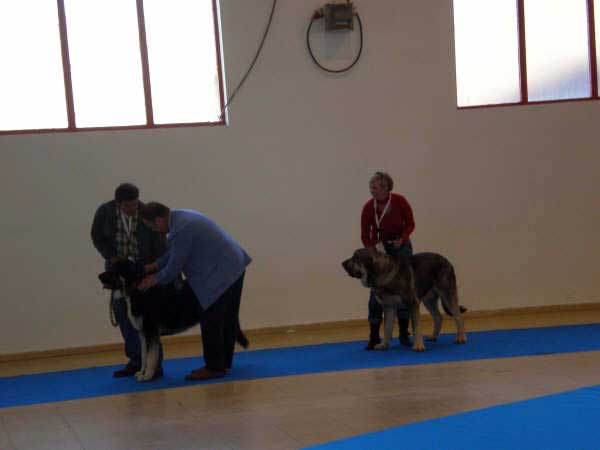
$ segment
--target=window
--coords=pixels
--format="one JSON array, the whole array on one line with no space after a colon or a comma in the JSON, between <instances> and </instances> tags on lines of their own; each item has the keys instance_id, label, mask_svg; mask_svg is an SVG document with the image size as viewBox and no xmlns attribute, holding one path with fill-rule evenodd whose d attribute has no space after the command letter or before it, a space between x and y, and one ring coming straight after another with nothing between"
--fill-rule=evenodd
<instances>
[{"instance_id":1,"label":"window","mask_svg":"<svg viewBox=\"0 0 600 450\"><path fill-rule=\"evenodd\" d=\"M65 91L61 58L61 45L59 31L56 25L56 4L48 1L36 2L37 14L31 14L30 2L20 1L0 0L0 56L3 62L0 72L0 130L35 128L59 128L66 127L68 123L65 99Z\"/></svg>"},{"instance_id":2,"label":"window","mask_svg":"<svg viewBox=\"0 0 600 450\"><path fill-rule=\"evenodd\" d=\"M454 19L457 97L458 107L511 104L521 104L579 99L598 99L598 85L595 24L599 0L454 0Z\"/></svg>"},{"instance_id":3,"label":"window","mask_svg":"<svg viewBox=\"0 0 600 450\"><path fill-rule=\"evenodd\" d=\"M223 96L216 0L0 0L0 54L3 60L3 69L0 74L0 133L42 130L70 131L107 128L144 128L181 125L223 124Z\"/></svg>"},{"instance_id":4,"label":"window","mask_svg":"<svg viewBox=\"0 0 600 450\"><path fill-rule=\"evenodd\" d=\"M516 2L501 2L486 0L463 0L454 2L457 88L459 105L502 103L512 103L520 100L520 86L517 15Z\"/></svg>"},{"instance_id":5,"label":"window","mask_svg":"<svg viewBox=\"0 0 600 450\"><path fill-rule=\"evenodd\" d=\"M589 44L587 20L587 0L525 0L524 5L525 29L526 37L525 41L527 62L528 98L532 101L585 98L591 96L591 85L589 61Z\"/></svg>"}]
</instances>

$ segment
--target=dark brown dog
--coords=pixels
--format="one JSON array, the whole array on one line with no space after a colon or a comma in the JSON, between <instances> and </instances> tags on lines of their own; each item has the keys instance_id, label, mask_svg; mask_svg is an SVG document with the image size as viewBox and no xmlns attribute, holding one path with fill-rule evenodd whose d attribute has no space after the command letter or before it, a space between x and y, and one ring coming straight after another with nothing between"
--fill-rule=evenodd
<instances>
[{"instance_id":1,"label":"dark brown dog","mask_svg":"<svg viewBox=\"0 0 600 450\"><path fill-rule=\"evenodd\" d=\"M438 299L441 299L444 310L455 319L457 330L456 343L466 343L466 334L461 313L467 310L459 305L454 268L446 258L436 253L419 253L406 260L400 262L373 247L357 249L351 258L343 261L342 266L351 277L361 279L363 286L373 289L377 300L384 308L384 340L374 348L382 350L387 349L391 340L396 307L399 303L404 304L409 310L413 329L414 341L412 349L418 351L425 351L419 321L419 305L423 302L433 318L434 325L432 335L426 338L430 341L435 341L440 333L443 319L438 308Z\"/></svg>"}]
</instances>

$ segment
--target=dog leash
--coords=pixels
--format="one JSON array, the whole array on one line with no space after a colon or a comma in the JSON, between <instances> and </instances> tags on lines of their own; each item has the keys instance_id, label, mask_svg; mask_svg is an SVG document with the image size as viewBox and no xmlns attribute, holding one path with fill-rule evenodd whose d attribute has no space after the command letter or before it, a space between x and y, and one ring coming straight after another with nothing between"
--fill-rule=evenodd
<instances>
[{"instance_id":1,"label":"dog leash","mask_svg":"<svg viewBox=\"0 0 600 450\"><path fill-rule=\"evenodd\" d=\"M117 327L118 323L117 323L113 305L113 294L112 292L109 298L109 316L110 322L113 327Z\"/></svg>"}]
</instances>

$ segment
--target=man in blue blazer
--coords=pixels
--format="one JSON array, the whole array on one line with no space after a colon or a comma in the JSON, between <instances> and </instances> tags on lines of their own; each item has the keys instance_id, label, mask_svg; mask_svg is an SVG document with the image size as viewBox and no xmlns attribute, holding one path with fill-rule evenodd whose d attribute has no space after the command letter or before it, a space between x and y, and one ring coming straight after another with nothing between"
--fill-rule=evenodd
<instances>
[{"instance_id":1,"label":"man in blue blazer","mask_svg":"<svg viewBox=\"0 0 600 450\"><path fill-rule=\"evenodd\" d=\"M185 279L181 295L194 296L199 304L202 318L200 322L204 352L205 367L194 370L185 378L189 380L201 380L223 377L232 365L236 334L239 326L238 317L245 270L251 259L239 244L219 225L202 213L191 210L171 210L165 205L156 202L152 202L145 205L142 211L143 222L154 231L167 233L167 252L154 263L145 266L146 272L150 274L137 286L142 291L156 284L162 285L172 282L182 272Z\"/></svg>"}]
</instances>

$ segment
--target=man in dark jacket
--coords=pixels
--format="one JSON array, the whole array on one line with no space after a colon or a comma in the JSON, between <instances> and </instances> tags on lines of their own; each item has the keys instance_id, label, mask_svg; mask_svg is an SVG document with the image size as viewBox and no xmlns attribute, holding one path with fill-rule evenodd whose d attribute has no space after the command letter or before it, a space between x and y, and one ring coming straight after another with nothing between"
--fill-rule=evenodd
<instances>
[{"instance_id":1,"label":"man in dark jacket","mask_svg":"<svg viewBox=\"0 0 600 450\"><path fill-rule=\"evenodd\" d=\"M151 264L166 251L166 239L164 234L158 233L145 226L141 217L141 210L143 205L139 200L139 189L131 183L123 183L116 188L114 200L105 203L99 206L94 217L91 232L91 236L93 244L105 261L105 271L120 259L129 259L144 264ZM122 368L114 372L115 377L133 376L141 367L141 356L139 336L129 319L126 304L122 299L111 296L111 306L123 337L125 354L129 359L128 363ZM162 376L162 367L159 366L155 376ZM160 352L160 362L162 362L162 346Z\"/></svg>"}]
</instances>

